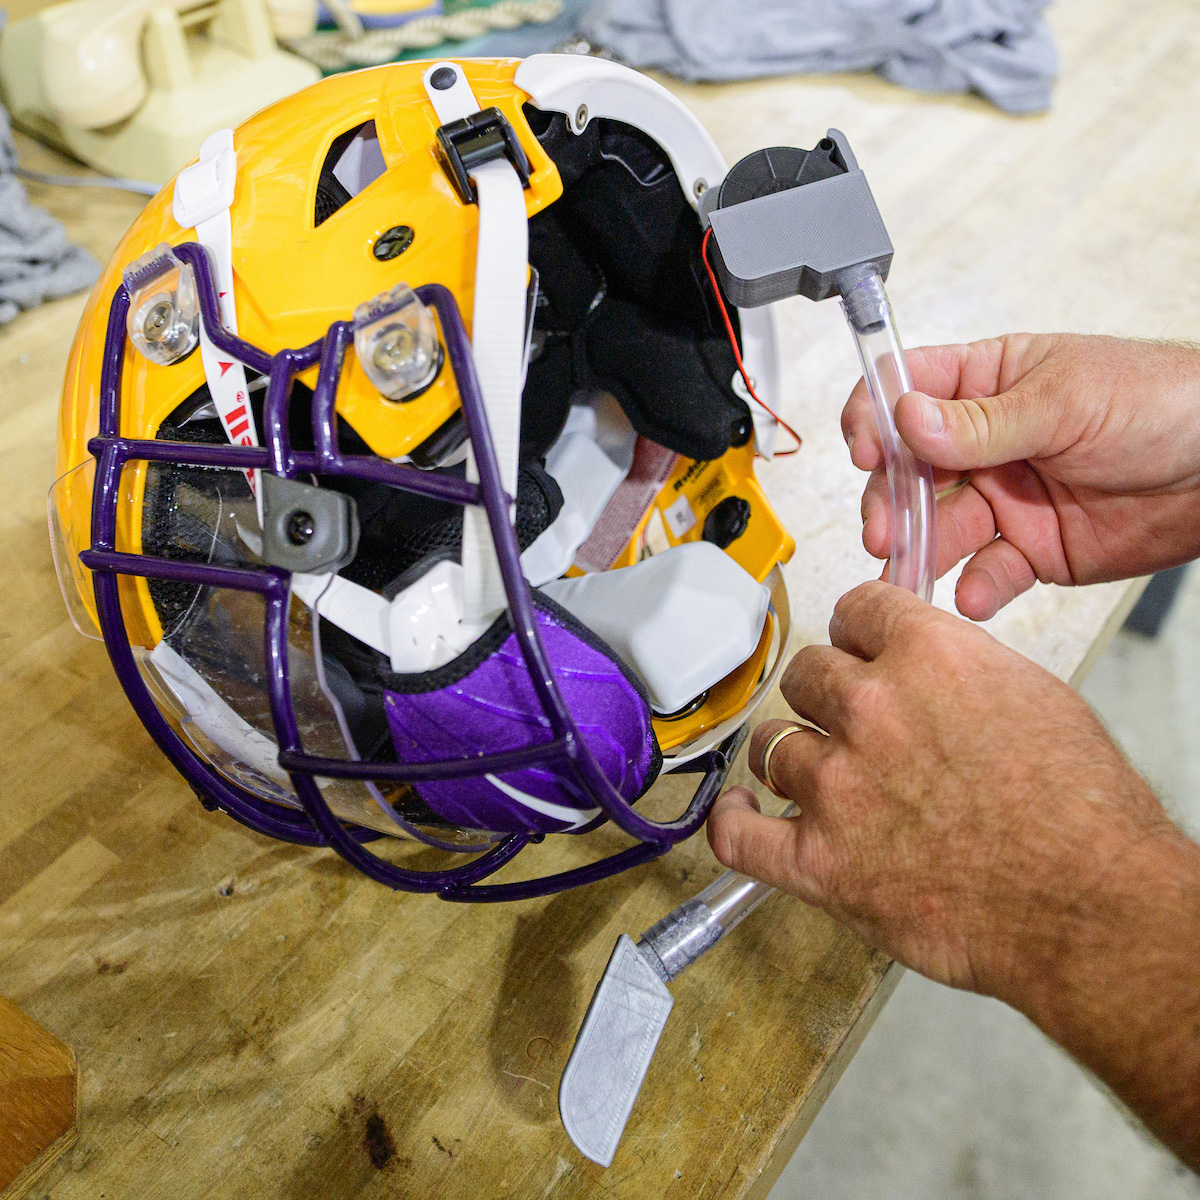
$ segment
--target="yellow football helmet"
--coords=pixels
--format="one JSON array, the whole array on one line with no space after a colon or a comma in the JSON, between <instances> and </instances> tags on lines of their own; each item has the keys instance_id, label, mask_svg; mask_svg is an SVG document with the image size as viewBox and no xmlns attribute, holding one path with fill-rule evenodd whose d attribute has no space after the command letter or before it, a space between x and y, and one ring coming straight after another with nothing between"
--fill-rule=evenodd
<instances>
[{"instance_id":1,"label":"yellow football helmet","mask_svg":"<svg viewBox=\"0 0 1200 1200\"><path fill-rule=\"evenodd\" d=\"M525 60L404 63L329 78L216 135L132 225L91 296L73 347L64 388L50 516L59 577L77 627L105 640L120 681L148 730L206 804L274 837L331 847L380 882L462 900L541 895L659 855L702 823L748 718L783 663L788 615L779 568L795 548L755 480L754 455L774 453L777 353L770 309L740 312L731 340L705 277L696 200L726 169L704 128L663 88L632 70L591 58L549 54ZM637 840L626 852L573 873L503 885L478 882L546 832L584 832L609 818ZM677 821L653 822L633 806L664 768L702 772L695 798ZM399 834L452 855L443 869L416 871L364 848L382 834Z\"/></svg>"}]
</instances>

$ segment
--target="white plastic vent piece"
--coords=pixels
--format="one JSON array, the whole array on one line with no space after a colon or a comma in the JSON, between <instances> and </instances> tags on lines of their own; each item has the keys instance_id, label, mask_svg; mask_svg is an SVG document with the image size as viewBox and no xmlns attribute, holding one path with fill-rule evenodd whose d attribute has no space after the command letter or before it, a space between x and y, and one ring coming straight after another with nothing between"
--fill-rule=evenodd
<instances>
[{"instance_id":1,"label":"white plastic vent piece","mask_svg":"<svg viewBox=\"0 0 1200 1200\"><path fill-rule=\"evenodd\" d=\"M292 574L292 592L309 608L361 642L390 657L392 669L399 673L414 673L433 669L452 660L484 633L490 622L471 622L464 615L464 579L462 566L455 562L439 562L391 600L340 576Z\"/></svg>"},{"instance_id":2,"label":"white plastic vent piece","mask_svg":"<svg viewBox=\"0 0 1200 1200\"><path fill-rule=\"evenodd\" d=\"M587 539L610 499L631 468L637 435L615 399L604 393L595 393L590 403L573 405L562 433L547 453L546 470L558 483L563 495L563 507L552 524L521 554L522 569L530 584L536 587L563 574L570 567L580 546Z\"/></svg>"},{"instance_id":3,"label":"white plastic vent piece","mask_svg":"<svg viewBox=\"0 0 1200 1200\"><path fill-rule=\"evenodd\" d=\"M439 562L392 600L389 609L389 652L393 670L404 673L427 671L445 664L462 652L487 630L488 623L471 623L464 618L464 576L461 564L451 561Z\"/></svg>"},{"instance_id":4,"label":"white plastic vent piece","mask_svg":"<svg viewBox=\"0 0 1200 1200\"><path fill-rule=\"evenodd\" d=\"M605 640L644 683L653 709L662 714L677 712L753 654L763 631L771 592L713 544L701 541L677 546L629 567L548 582L540 589Z\"/></svg>"},{"instance_id":5,"label":"white plastic vent piece","mask_svg":"<svg viewBox=\"0 0 1200 1200\"><path fill-rule=\"evenodd\" d=\"M346 147L333 168L333 175L353 199L386 171L386 164L381 151L375 122L371 120L362 126Z\"/></svg>"}]
</instances>

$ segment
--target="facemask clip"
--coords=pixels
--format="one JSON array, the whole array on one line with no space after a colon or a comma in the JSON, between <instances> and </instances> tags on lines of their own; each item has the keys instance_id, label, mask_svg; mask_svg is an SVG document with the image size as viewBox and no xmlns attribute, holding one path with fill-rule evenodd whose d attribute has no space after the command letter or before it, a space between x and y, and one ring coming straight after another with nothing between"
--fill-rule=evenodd
<instances>
[{"instance_id":1,"label":"facemask clip","mask_svg":"<svg viewBox=\"0 0 1200 1200\"><path fill-rule=\"evenodd\" d=\"M123 273L124 283L131 297L127 326L130 340L145 358L160 365L171 365L187 357L199 343L199 309L195 282L191 267L180 260L169 245L162 243L126 267Z\"/></svg>"},{"instance_id":2,"label":"facemask clip","mask_svg":"<svg viewBox=\"0 0 1200 1200\"><path fill-rule=\"evenodd\" d=\"M353 560L357 548L359 527L356 508L351 498L333 490L262 472L263 514L262 557L266 562L294 573L315 574L336 571Z\"/></svg>"},{"instance_id":3,"label":"facemask clip","mask_svg":"<svg viewBox=\"0 0 1200 1200\"><path fill-rule=\"evenodd\" d=\"M408 285L402 283L356 308L353 319L355 352L366 375L385 398L396 401L413 399L432 383L441 365L442 353L433 316Z\"/></svg>"}]
</instances>

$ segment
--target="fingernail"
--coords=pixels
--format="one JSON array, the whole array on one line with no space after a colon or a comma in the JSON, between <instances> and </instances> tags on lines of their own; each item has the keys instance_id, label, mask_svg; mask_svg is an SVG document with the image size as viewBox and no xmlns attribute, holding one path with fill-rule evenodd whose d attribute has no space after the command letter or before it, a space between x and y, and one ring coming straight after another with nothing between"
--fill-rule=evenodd
<instances>
[{"instance_id":1,"label":"fingernail","mask_svg":"<svg viewBox=\"0 0 1200 1200\"><path fill-rule=\"evenodd\" d=\"M855 440L855 433L850 433L846 438L846 443L851 459L853 455L853 447Z\"/></svg>"},{"instance_id":2,"label":"fingernail","mask_svg":"<svg viewBox=\"0 0 1200 1200\"><path fill-rule=\"evenodd\" d=\"M920 395L920 406L923 424L926 430L931 433L940 433L944 427L944 418L939 406L928 397Z\"/></svg>"}]
</instances>

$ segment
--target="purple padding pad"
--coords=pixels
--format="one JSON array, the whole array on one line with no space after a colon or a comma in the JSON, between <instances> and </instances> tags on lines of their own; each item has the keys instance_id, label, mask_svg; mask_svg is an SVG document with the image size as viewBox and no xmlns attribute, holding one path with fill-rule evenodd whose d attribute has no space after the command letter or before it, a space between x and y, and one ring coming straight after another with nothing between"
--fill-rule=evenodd
<instances>
[{"instance_id":1,"label":"purple padding pad","mask_svg":"<svg viewBox=\"0 0 1200 1200\"><path fill-rule=\"evenodd\" d=\"M554 734L530 679L529 670L511 631L496 650L458 679L434 690L414 692L384 691L385 709L398 758L403 764L463 758L550 742ZM538 605L535 616L563 698L576 719L580 733L605 774L625 800L632 801L651 783L659 765L647 702L612 659ZM488 776L417 784L421 796L435 812L456 826L502 832L558 832L585 825L600 812L559 761ZM415 679L434 680L454 665Z\"/></svg>"}]
</instances>

